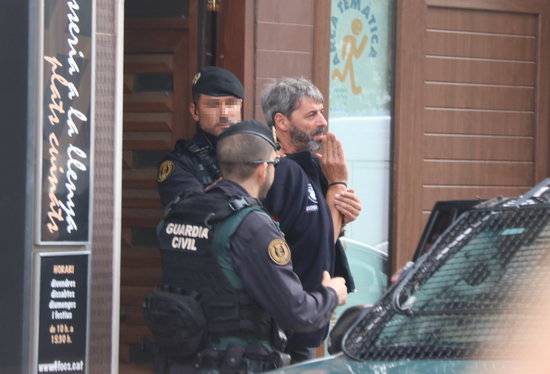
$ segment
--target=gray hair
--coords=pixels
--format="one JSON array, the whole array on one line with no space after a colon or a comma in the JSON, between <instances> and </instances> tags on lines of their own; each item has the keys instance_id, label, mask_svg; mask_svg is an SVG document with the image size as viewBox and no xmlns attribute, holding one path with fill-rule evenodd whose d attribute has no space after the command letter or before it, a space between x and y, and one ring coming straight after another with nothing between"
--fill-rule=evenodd
<instances>
[{"instance_id":1,"label":"gray hair","mask_svg":"<svg viewBox=\"0 0 550 374\"><path fill-rule=\"evenodd\" d=\"M268 125L274 127L274 118L277 113L282 113L286 118L290 119L292 113L300 104L303 97L308 97L319 103L323 103L323 97L319 89L308 80L304 78L284 78L266 87L262 94L261 103L265 118Z\"/></svg>"}]
</instances>

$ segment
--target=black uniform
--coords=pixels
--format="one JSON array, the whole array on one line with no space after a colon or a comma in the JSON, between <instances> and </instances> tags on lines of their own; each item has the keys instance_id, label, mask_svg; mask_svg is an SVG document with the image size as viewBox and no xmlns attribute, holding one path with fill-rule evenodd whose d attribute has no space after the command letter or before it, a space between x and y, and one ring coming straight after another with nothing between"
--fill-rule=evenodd
<instances>
[{"instance_id":1,"label":"black uniform","mask_svg":"<svg viewBox=\"0 0 550 374\"><path fill-rule=\"evenodd\" d=\"M217 180L221 175L216 162L215 150L217 138L201 130L197 122L197 131L192 140L178 140L173 151L163 159L158 171L157 182L161 202L165 206L179 194L186 191L200 191ZM244 89L240 81L231 71L215 66L206 66L201 68L192 80L191 94L195 97L202 94L216 97L223 96L231 96L242 99L244 98Z\"/></svg>"},{"instance_id":2,"label":"black uniform","mask_svg":"<svg viewBox=\"0 0 550 374\"><path fill-rule=\"evenodd\" d=\"M312 287L310 292L304 291L298 276L294 273L291 260L278 260L279 256L275 253L272 245L274 241L284 241L284 237L277 226L269 216L252 212L242 222L230 241L232 264L226 264L232 266L240 279L247 293L268 311L281 328L297 331L311 331L319 328L329 322L332 311L337 306L337 296L333 289L322 286L319 279L316 287ZM223 180L217 184L213 190L208 192L214 194L224 193L249 196L245 189L231 181Z\"/></svg>"},{"instance_id":3,"label":"black uniform","mask_svg":"<svg viewBox=\"0 0 550 374\"><path fill-rule=\"evenodd\" d=\"M204 191L205 188L217 180L221 175L216 162L216 149L215 151L216 138L197 128L197 131L192 140L178 140L174 150L163 159L158 171L157 182L161 203L165 206L177 196L184 191Z\"/></svg>"},{"instance_id":4,"label":"black uniform","mask_svg":"<svg viewBox=\"0 0 550 374\"><path fill-rule=\"evenodd\" d=\"M215 230L228 230L234 215L208 229L203 225L186 225L182 222L170 225L165 222L163 230L171 235L165 236L161 233L161 247L164 251L163 258L163 281L181 288L192 286L194 290L201 294L206 323L209 328L206 348L217 352L229 350L228 342L237 342L248 347L265 340L265 332L253 333L266 325L266 312L282 329L305 332L316 330L328 324L333 310L337 304L337 295L333 289L322 286L319 279L316 286L307 292L303 290L300 280L293 271L290 250L277 226L266 212L255 209L246 214L238 224L229 240ZM240 185L228 180L221 180L206 195L214 198L235 197L240 196L248 200L252 199ZM226 276L229 288L240 290L242 294L235 299L228 298L231 291L221 289L226 287L212 280L220 271ZM216 254L217 264L196 260L197 255L207 250ZM242 303L244 294L258 306L252 306L246 301L248 313L240 315L245 308L241 305L235 308L236 303ZM188 372L193 365L174 365L170 372ZM229 256L223 256L225 246L229 252ZM216 326L216 330L211 332L211 326ZM178 252L182 260L177 260Z\"/></svg>"},{"instance_id":5,"label":"black uniform","mask_svg":"<svg viewBox=\"0 0 550 374\"><path fill-rule=\"evenodd\" d=\"M316 288L324 270L328 271L331 276L341 276L345 278L348 291L353 291L354 283L345 254L339 242L335 243L331 213L325 198L328 185L326 179L322 173L318 162L308 150L285 156L276 168L274 181L263 204L279 223L287 241L292 249L292 258L294 270L299 277L306 292ZM328 322L315 331L294 334L289 340L289 348L300 347L318 347L328 335Z\"/></svg>"}]
</instances>

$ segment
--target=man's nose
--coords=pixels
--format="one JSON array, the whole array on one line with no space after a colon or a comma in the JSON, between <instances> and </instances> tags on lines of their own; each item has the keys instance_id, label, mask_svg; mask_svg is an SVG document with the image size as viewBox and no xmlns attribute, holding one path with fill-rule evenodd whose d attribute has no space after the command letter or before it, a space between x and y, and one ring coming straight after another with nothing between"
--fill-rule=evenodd
<instances>
[{"instance_id":1,"label":"man's nose","mask_svg":"<svg viewBox=\"0 0 550 374\"><path fill-rule=\"evenodd\" d=\"M222 102L220 102L219 105L219 111L222 116L226 116L229 111L229 107L226 103Z\"/></svg>"},{"instance_id":2,"label":"man's nose","mask_svg":"<svg viewBox=\"0 0 550 374\"><path fill-rule=\"evenodd\" d=\"M320 127L327 127L328 124L325 118L322 113L319 113L318 121L317 122L317 126Z\"/></svg>"}]
</instances>

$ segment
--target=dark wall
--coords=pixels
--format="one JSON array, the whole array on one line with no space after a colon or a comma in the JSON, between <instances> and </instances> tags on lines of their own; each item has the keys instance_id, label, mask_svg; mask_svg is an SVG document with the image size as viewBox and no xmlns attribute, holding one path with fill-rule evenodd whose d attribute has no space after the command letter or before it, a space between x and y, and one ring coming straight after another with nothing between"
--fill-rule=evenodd
<instances>
[{"instance_id":1,"label":"dark wall","mask_svg":"<svg viewBox=\"0 0 550 374\"><path fill-rule=\"evenodd\" d=\"M0 170L2 174L0 186L0 288L0 330L2 334L0 340L0 373L21 373L27 369L29 359L28 350L28 306L30 283L30 273L29 269L32 238L31 221L27 212L31 211L32 193L28 193L30 189L33 166L32 157L27 156L29 151L32 156L32 146L28 150L29 117L28 97L29 87L28 77L29 15L29 0L3 2L0 14L0 46L2 46L0 62L0 118L2 122L0 140Z\"/></svg>"}]
</instances>

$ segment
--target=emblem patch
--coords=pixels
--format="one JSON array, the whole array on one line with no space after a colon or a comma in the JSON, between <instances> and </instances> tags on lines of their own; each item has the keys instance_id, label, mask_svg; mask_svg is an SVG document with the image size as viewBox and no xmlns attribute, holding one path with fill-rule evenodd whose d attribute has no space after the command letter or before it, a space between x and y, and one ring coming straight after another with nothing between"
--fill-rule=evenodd
<instances>
[{"instance_id":1,"label":"emblem patch","mask_svg":"<svg viewBox=\"0 0 550 374\"><path fill-rule=\"evenodd\" d=\"M167 160L162 163L159 168L158 172L157 181L160 182L164 182L170 175L173 171L175 166L173 162L169 160Z\"/></svg>"},{"instance_id":2,"label":"emblem patch","mask_svg":"<svg viewBox=\"0 0 550 374\"><path fill-rule=\"evenodd\" d=\"M308 198L312 203L316 204L318 203L316 194L314 190L312 185L309 182L308 185Z\"/></svg>"},{"instance_id":3,"label":"emblem patch","mask_svg":"<svg viewBox=\"0 0 550 374\"><path fill-rule=\"evenodd\" d=\"M192 80L192 84L193 86L197 83L201 76L201 73L199 72L197 73L196 73Z\"/></svg>"},{"instance_id":4,"label":"emblem patch","mask_svg":"<svg viewBox=\"0 0 550 374\"><path fill-rule=\"evenodd\" d=\"M269 244L268 248L268 252L271 259L275 264L280 265L285 265L289 263L291 256L290 249L288 245L285 240L278 238L272 240Z\"/></svg>"}]
</instances>

